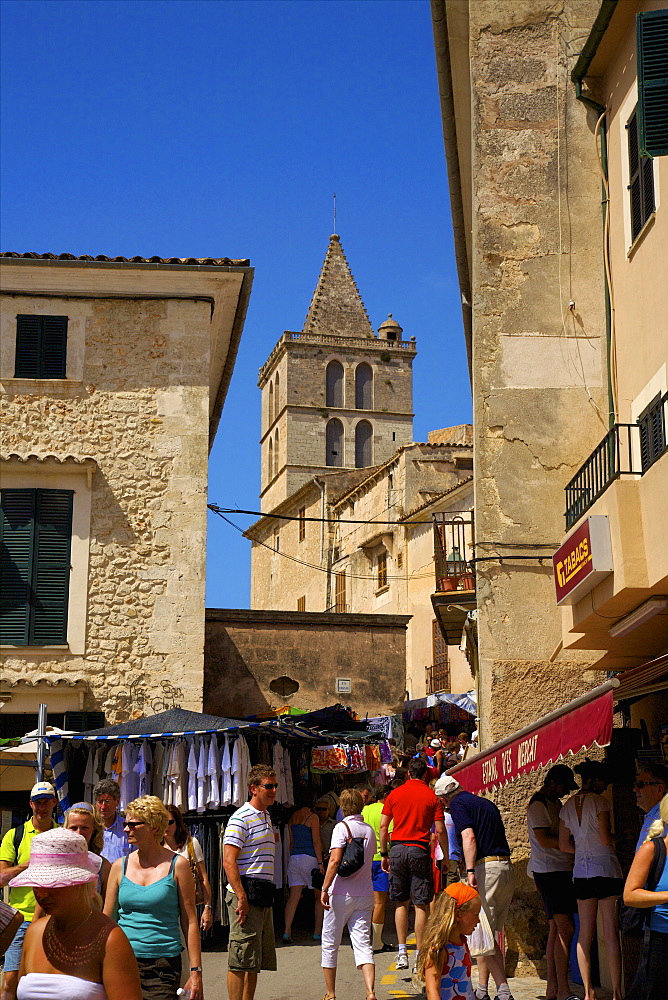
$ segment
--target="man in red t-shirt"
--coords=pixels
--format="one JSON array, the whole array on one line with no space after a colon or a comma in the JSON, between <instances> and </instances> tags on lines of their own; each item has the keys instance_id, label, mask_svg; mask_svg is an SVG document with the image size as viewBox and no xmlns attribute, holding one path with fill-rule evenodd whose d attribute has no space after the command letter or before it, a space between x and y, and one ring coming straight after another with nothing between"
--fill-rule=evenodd
<instances>
[{"instance_id":1,"label":"man in red t-shirt","mask_svg":"<svg viewBox=\"0 0 668 1000\"><path fill-rule=\"evenodd\" d=\"M409 764L409 780L388 795L383 806L379 832L382 869L390 874L389 898L396 903L395 919L399 948L396 964L397 969L408 969L406 945L408 926L408 910L411 900L415 907L415 929L417 952L420 948L430 903L434 895L433 872L430 851L430 840L433 826L447 866L448 860L448 842L442 805L427 784L429 776L426 760L421 757L412 759ZM394 824L391 839L391 848L388 853L388 830L391 820Z\"/></svg>"}]
</instances>

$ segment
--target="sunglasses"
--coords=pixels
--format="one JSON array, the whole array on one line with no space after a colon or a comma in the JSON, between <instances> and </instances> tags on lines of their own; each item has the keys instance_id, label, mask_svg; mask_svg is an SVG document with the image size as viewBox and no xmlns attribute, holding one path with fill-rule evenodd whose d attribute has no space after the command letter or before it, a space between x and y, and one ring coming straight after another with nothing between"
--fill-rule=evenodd
<instances>
[{"instance_id":1,"label":"sunglasses","mask_svg":"<svg viewBox=\"0 0 668 1000\"><path fill-rule=\"evenodd\" d=\"M134 829L139 826L145 825L144 821L125 821L123 824L123 828Z\"/></svg>"},{"instance_id":2,"label":"sunglasses","mask_svg":"<svg viewBox=\"0 0 668 1000\"><path fill-rule=\"evenodd\" d=\"M657 786L663 783L662 782L656 781L636 781L633 787L639 790L647 786Z\"/></svg>"},{"instance_id":3,"label":"sunglasses","mask_svg":"<svg viewBox=\"0 0 668 1000\"><path fill-rule=\"evenodd\" d=\"M268 790L277 790L278 788L278 783L265 783L267 784L263 784L260 786Z\"/></svg>"}]
</instances>

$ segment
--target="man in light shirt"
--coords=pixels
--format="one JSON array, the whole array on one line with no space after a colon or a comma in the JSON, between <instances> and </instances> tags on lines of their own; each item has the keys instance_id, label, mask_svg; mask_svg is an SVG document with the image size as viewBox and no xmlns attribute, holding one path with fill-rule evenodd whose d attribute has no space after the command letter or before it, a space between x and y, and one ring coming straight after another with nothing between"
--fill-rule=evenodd
<instances>
[{"instance_id":1,"label":"man in light shirt","mask_svg":"<svg viewBox=\"0 0 668 1000\"><path fill-rule=\"evenodd\" d=\"M275 771L267 765L257 765L248 772L248 787L251 799L232 814L225 831L223 864L228 882L226 896L230 925L227 984L229 1000L253 1000L257 983L257 975L262 970L277 971L273 921L275 836L268 810L274 802L278 786Z\"/></svg>"},{"instance_id":2,"label":"man in light shirt","mask_svg":"<svg viewBox=\"0 0 668 1000\"><path fill-rule=\"evenodd\" d=\"M100 855L112 863L120 858L129 855L131 848L124 829L124 821L119 811L120 795L120 787L117 782L112 779L103 779L96 784L93 792L96 811L99 818L103 825L103 847Z\"/></svg>"}]
</instances>

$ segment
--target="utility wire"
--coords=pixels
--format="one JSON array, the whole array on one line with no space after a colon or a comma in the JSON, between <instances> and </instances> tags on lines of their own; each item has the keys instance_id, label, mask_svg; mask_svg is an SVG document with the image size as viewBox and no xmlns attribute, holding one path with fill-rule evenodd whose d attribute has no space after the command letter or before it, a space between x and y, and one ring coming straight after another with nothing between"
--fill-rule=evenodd
<instances>
[{"instance_id":1,"label":"utility wire","mask_svg":"<svg viewBox=\"0 0 668 1000\"><path fill-rule=\"evenodd\" d=\"M310 517L299 518L299 516L278 514L240 509L224 508L214 504L208 504L208 509L217 514L239 514L290 521L305 521L321 523L369 525L390 525L397 526L408 525L429 524L433 523L432 519L416 520L396 520L392 521L341 519L332 517L328 518ZM447 514L471 514L470 510L464 511L448 511Z\"/></svg>"}]
</instances>

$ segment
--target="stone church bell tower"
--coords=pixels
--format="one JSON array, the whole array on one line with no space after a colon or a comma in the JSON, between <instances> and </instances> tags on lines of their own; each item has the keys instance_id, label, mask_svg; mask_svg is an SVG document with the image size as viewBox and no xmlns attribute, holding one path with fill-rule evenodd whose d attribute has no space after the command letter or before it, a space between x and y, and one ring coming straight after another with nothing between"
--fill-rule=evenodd
<instances>
[{"instance_id":1,"label":"stone church bell tower","mask_svg":"<svg viewBox=\"0 0 668 1000\"><path fill-rule=\"evenodd\" d=\"M402 341L402 328L390 315L375 334L343 251L338 235L332 235L302 332L285 331L259 373L259 386L262 392L261 477L261 510L270 511L316 474L381 465L401 446L412 442L412 362L416 352L415 338Z\"/></svg>"}]
</instances>

